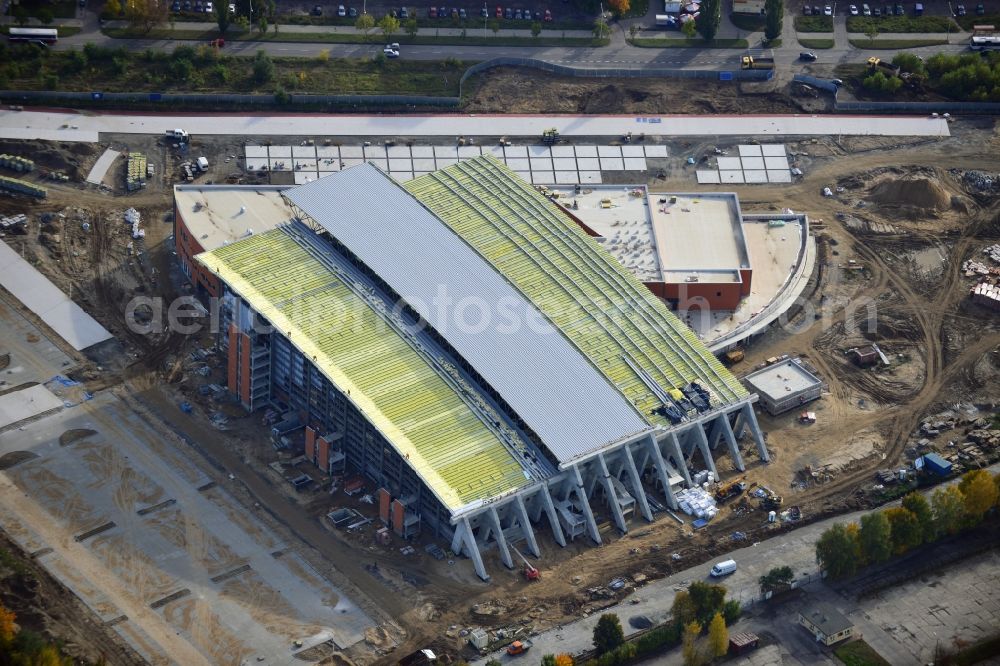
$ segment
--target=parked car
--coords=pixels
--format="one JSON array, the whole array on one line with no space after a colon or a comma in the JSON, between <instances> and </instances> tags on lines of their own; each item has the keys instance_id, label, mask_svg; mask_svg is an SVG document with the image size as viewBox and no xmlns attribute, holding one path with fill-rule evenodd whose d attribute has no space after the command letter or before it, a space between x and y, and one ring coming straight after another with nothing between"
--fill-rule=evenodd
<instances>
[{"instance_id":1,"label":"parked car","mask_svg":"<svg viewBox=\"0 0 1000 666\"><path fill-rule=\"evenodd\" d=\"M210 41L210 46L217 48L223 48L226 42L224 38L217 38Z\"/></svg>"},{"instance_id":2,"label":"parked car","mask_svg":"<svg viewBox=\"0 0 1000 666\"><path fill-rule=\"evenodd\" d=\"M914 7L914 15L916 16L920 16L922 15L924 10L923 5L922 3L916 3Z\"/></svg>"},{"instance_id":3,"label":"parked car","mask_svg":"<svg viewBox=\"0 0 1000 666\"><path fill-rule=\"evenodd\" d=\"M985 9L984 4L980 3L981 4L977 4L976 10L976 14L982 16L980 15L985 15Z\"/></svg>"},{"instance_id":4,"label":"parked car","mask_svg":"<svg viewBox=\"0 0 1000 666\"><path fill-rule=\"evenodd\" d=\"M316 17L322 16L322 6L318 5L315 5L310 12L312 16L318 16Z\"/></svg>"},{"instance_id":5,"label":"parked car","mask_svg":"<svg viewBox=\"0 0 1000 666\"><path fill-rule=\"evenodd\" d=\"M513 18L513 9L509 7L505 9L504 15L505 19L510 20L514 19Z\"/></svg>"},{"instance_id":6,"label":"parked car","mask_svg":"<svg viewBox=\"0 0 1000 666\"><path fill-rule=\"evenodd\" d=\"M338 5L337 13L338 17L346 17L346 9L344 5Z\"/></svg>"},{"instance_id":7,"label":"parked car","mask_svg":"<svg viewBox=\"0 0 1000 666\"><path fill-rule=\"evenodd\" d=\"M174 0L174 1L171 6L170 10L175 13L179 12L181 9L181 4L178 0Z\"/></svg>"},{"instance_id":8,"label":"parked car","mask_svg":"<svg viewBox=\"0 0 1000 666\"><path fill-rule=\"evenodd\" d=\"M438 14L437 9L437 7L430 7L428 11L428 18L437 18Z\"/></svg>"},{"instance_id":9,"label":"parked car","mask_svg":"<svg viewBox=\"0 0 1000 666\"><path fill-rule=\"evenodd\" d=\"M872 14L871 7L867 4L863 4L862 9L862 14L865 16L871 16Z\"/></svg>"},{"instance_id":10,"label":"parked car","mask_svg":"<svg viewBox=\"0 0 1000 666\"><path fill-rule=\"evenodd\" d=\"M193 11L198 12L198 13L202 12L203 7L203 3L202 0L195 0L193 7Z\"/></svg>"},{"instance_id":11,"label":"parked car","mask_svg":"<svg viewBox=\"0 0 1000 666\"><path fill-rule=\"evenodd\" d=\"M877 18L881 17L882 13L880 9L877 6L873 11L873 16Z\"/></svg>"},{"instance_id":12,"label":"parked car","mask_svg":"<svg viewBox=\"0 0 1000 666\"><path fill-rule=\"evenodd\" d=\"M191 0L184 0L183 4L182 5L183 11L191 11L193 6Z\"/></svg>"},{"instance_id":13,"label":"parked car","mask_svg":"<svg viewBox=\"0 0 1000 666\"><path fill-rule=\"evenodd\" d=\"M803 8L803 13L805 16L809 16L812 14L811 7L808 5L804 5Z\"/></svg>"},{"instance_id":14,"label":"parked car","mask_svg":"<svg viewBox=\"0 0 1000 666\"><path fill-rule=\"evenodd\" d=\"M402 7L400 10L399 17L402 19L408 19L409 17L408 9L406 7Z\"/></svg>"},{"instance_id":15,"label":"parked car","mask_svg":"<svg viewBox=\"0 0 1000 666\"><path fill-rule=\"evenodd\" d=\"M552 14L550 10L546 9L544 12L543 19L546 22L552 22L553 18Z\"/></svg>"},{"instance_id":16,"label":"parked car","mask_svg":"<svg viewBox=\"0 0 1000 666\"><path fill-rule=\"evenodd\" d=\"M958 5L957 6L957 16L965 16L966 14L966 9L964 5L960 4Z\"/></svg>"},{"instance_id":17,"label":"parked car","mask_svg":"<svg viewBox=\"0 0 1000 666\"><path fill-rule=\"evenodd\" d=\"M214 5L212 1L207 1L209 2L206 2L203 9L204 13L209 14L210 14L214 12Z\"/></svg>"},{"instance_id":18,"label":"parked car","mask_svg":"<svg viewBox=\"0 0 1000 666\"><path fill-rule=\"evenodd\" d=\"M849 6L849 12L851 16L857 16L859 15L859 11L857 6L853 4L852 4L850 5Z\"/></svg>"},{"instance_id":19,"label":"parked car","mask_svg":"<svg viewBox=\"0 0 1000 666\"><path fill-rule=\"evenodd\" d=\"M480 13L482 18L488 18L489 16L489 12L486 6L485 5L481 8Z\"/></svg>"},{"instance_id":20,"label":"parked car","mask_svg":"<svg viewBox=\"0 0 1000 666\"><path fill-rule=\"evenodd\" d=\"M824 7L823 14L826 16L833 16L833 11L831 5L825 5Z\"/></svg>"},{"instance_id":21,"label":"parked car","mask_svg":"<svg viewBox=\"0 0 1000 666\"><path fill-rule=\"evenodd\" d=\"M844 85L844 81L842 79L836 78L835 79L831 79L830 82L834 85L838 87L840 87Z\"/></svg>"},{"instance_id":22,"label":"parked car","mask_svg":"<svg viewBox=\"0 0 1000 666\"><path fill-rule=\"evenodd\" d=\"M799 55L799 59L805 61L814 61L818 59L815 53L809 52L801 52Z\"/></svg>"},{"instance_id":23,"label":"parked car","mask_svg":"<svg viewBox=\"0 0 1000 666\"><path fill-rule=\"evenodd\" d=\"M356 8L352 7L348 9L348 16L351 18L357 18L358 16L358 12Z\"/></svg>"},{"instance_id":24,"label":"parked car","mask_svg":"<svg viewBox=\"0 0 1000 666\"><path fill-rule=\"evenodd\" d=\"M732 574L737 570L737 563L731 559L725 561L719 562L714 565L711 570L711 577L720 577Z\"/></svg>"},{"instance_id":25,"label":"parked car","mask_svg":"<svg viewBox=\"0 0 1000 666\"><path fill-rule=\"evenodd\" d=\"M467 13L466 9L460 7L459 12L459 18L462 19L466 19L467 17Z\"/></svg>"},{"instance_id":26,"label":"parked car","mask_svg":"<svg viewBox=\"0 0 1000 666\"><path fill-rule=\"evenodd\" d=\"M895 6L894 10L894 14L898 16L900 16L904 15L905 11L904 6L901 4L897 3Z\"/></svg>"},{"instance_id":27,"label":"parked car","mask_svg":"<svg viewBox=\"0 0 1000 666\"><path fill-rule=\"evenodd\" d=\"M400 56L400 52L387 46L383 49L383 53L386 57L391 58L397 58Z\"/></svg>"},{"instance_id":28,"label":"parked car","mask_svg":"<svg viewBox=\"0 0 1000 666\"><path fill-rule=\"evenodd\" d=\"M501 6L497 5L496 8L495 13L495 17L499 19L503 17L503 10Z\"/></svg>"}]
</instances>

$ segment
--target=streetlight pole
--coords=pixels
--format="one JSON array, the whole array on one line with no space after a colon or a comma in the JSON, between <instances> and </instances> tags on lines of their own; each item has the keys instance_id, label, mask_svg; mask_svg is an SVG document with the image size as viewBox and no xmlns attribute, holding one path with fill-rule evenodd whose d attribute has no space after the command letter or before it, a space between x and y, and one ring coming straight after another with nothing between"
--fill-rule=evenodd
<instances>
[{"instance_id":1,"label":"streetlight pole","mask_svg":"<svg viewBox=\"0 0 1000 666\"><path fill-rule=\"evenodd\" d=\"M484 30L484 39L487 35L487 31L488 13L487 4L484 0L483 10Z\"/></svg>"}]
</instances>

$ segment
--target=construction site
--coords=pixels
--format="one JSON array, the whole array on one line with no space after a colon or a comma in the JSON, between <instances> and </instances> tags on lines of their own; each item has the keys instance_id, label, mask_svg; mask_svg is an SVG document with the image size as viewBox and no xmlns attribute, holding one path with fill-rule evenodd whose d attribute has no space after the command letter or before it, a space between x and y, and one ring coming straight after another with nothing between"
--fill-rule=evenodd
<instances>
[{"instance_id":1,"label":"construction site","mask_svg":"<svg viewBox=\"0 0 1000 666\"><path fill-rule=\"evenodd\" d=\"M8 275L0 301L3 363L0 436L3 548L36 570L36 587L1 591L38 630L66 639L80 657L117 664L163 663L160 653L194 664L296 658L307 663L392 663L420 648L465 661L609 607L646 584L733 550L735 539L761 543L821 518L881 504L919 457L934 452L960 472L1000 459L996 398L1000 393L1000 320L990 299L1000 276L1000 135L992 119L960 118L932 136L709 136L477 136L474 145L446 137L115 133L101 129L96 141L3 139L0 153L32 160L31 173L9 173L45 194L0 196ZM17 289L28 280L53 288L43 305ZM742 176L703 184L705 169Z\"/></svg>"}]
</instances>

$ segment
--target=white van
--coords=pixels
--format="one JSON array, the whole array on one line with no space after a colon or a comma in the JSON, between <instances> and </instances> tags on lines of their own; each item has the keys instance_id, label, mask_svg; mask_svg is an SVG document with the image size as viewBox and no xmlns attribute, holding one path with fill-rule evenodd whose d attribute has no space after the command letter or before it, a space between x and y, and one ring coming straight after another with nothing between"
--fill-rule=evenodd
<instances>
[{"instance_id":1,"label":"white van","mask_svg":"<svg viewBox=\"0 0 1000 666\"><path fill-rule=\"evenodd\" d=\"M735 572L737 568L737 564L733 559L728 560L716 563L711 570L711 577L721 577L729 575Z\"/></svg>"}]
</instances>

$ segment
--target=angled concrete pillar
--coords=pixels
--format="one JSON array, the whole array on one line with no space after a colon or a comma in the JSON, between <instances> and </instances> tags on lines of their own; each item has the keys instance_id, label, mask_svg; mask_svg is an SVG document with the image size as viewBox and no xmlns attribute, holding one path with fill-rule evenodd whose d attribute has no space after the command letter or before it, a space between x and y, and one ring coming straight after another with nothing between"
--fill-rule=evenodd
<instances>
[{"instance_id":1,"label":"angled concrete pillar","mask_svg":"<svg viewBox=\"0 0 1000 666\"><path fill-rule=\"evenodd\" d=\"M587 497L593 496L594 490L601 476L601 471L599 467L595 472L591 465L585 478L585 490Z\"/></svg>"},{"instance_id":2,"label":"angled concrete pillar","mask_svg":"<svg viewBox=\"0 0 1000 666\"><path fill-rule=\"evenodd\" d=\"M611 481L611 477L603 454L598 454L597 458L599 465L600 478L605 490L607 502L611 511L616 524L622 533L627 533L628 529L613 485Z\"/></svg>"},{"instance_id":3,"label":"angled concrete pillar","mask_svg":"<svg viewBox=\"0 0 1000 666\"><path fill-rule=\"evenodd\" d=\"M770 460L763 434L761 431L751 404L746 402L742 408L742 414L747 425L750 429L759 451L762 461L769 462Z\"/></svg>"},{"instance_id":4,"label":"angled concrete pillar","mask_svg":"<svg viewBox=\"0 0 1000 666\"><path fill-rule=\"evenodd\" d=\"M662 486L664 495L668 505L673 509L677 509L678 505L676 499L671 491L668 472L666 464L659 449L658 443L653 435L649 435L647 448L649 449L654 465Z\"/></svg>"},{"instance_id":5,"label":"angled concrete pillar","mask_svg":"<svg viewBox=\"0 0 1000 666\"><path fill-rule=\"evenodd\" d=\"M579 468L574 464L571 469L572 478L575 482L575 489L588 526L588 530L593 541L599 545L602 541L592 510L589 504L589 500L585 490L583 480Z\"/></svg>"},{"instance_id":6,"label":"angled concrete pillar","mask_svg":"<svg viewBox=\"0 0 1000 666\"><path fill-rule=\"evenodd\" d=\"M736 466L739 471L745 471L745 465L738 447L738 443L732 430L727 415L723 414L718 417L716 421L729 448L731 456Z\"/></svg>"},{"instance_id":7,"label":"angled concrete pillar","mask_svg":"<svg viewBox=\"0 0 1000 666\"><path fill-rule=\"evenodd\" d=\"M735 421L733 426L734 434L738 439L742 438L744 434L746 426L746 421L743 414L742 407L741 410L737 413Z\"/></svg>"},{"instance_id":8,"label":"angled concrete pillar","mask_svg":"<svg viewBox=\"0 0 1000 666\"><path fill-rule=\"evenodd\" d=\"M507 545L500 519L495 507L491 507L487 513L488 516L495 532L495 537L503 564L510 569L514 567L510 552Z\"/></svg>"},{"instance_id":9,"label":"angled concrete pillar","mask_svg":"<svg viewBox=\"0 0 1000 666\"><path fill-rule=\"evenodd\" d=\"M541 494L541 502L548 517L549 523L552 530L554 539L560 546L565 547L566 545L565 537L547 485L542 485Z\"/></svg>"},{"instance_id":10,"label":"angled concrete pillar","mask_svg":"<svg viewBox=\"0 0 1000 666\"><path fill-rule=\"evenodd\" d=\"M462 554L463 550L465 531L463 523L459 523L455 528L451 544L450 550L457 555Z\"/></svg>"},{"instance_id":11,"label":"angled concrete pillar","mask_svg":"<svg viewBox=\"0 0 1000 666\"><path fill-rule=\"evenodd\" d=\"M472 559L476 573L483 580L488 582L491 578L487 573L471 526L469 522L468 518L464 518L456 531L456 536L462 532L463 552Z\"/></svg>"},{"instance_id":12,"label":"angled concrete pillar","mask_svg":"<svg viewBox=\"0 0 1000 666\"><path fill-rule=\"evenodd\" d=\"M522 496L518 494L515 499L515 509L530 551L536 557L540 557L540 552L529 518L526 506Z\"/></svg>"},{"instance_id":13,"label":"angled concrete pillar","mask_svg":"<svg viewBox=\"0 0 1000 666\"><path fill-rule=\"evenodd\" d=\"M679 467L679 471L685 480L688 486L693 485L689 470L678 439L676 432L671 432L668 439L668 443L671 452ZM656 452L659 452L658 447Z\"/></svg>"},{"instance_id":14,"label":"angled concrete pillar","mask_svg":"<svg viewBox=\"0 0 1000 666\"><path fill-rule=\"evenodd\" d=\"M724 414L712 420L712 424L708 436L709 448L714 451L717 447L722 435L722 424L718 421L727 419Z\"/></svg>"},{"instance_id":15,"label":"angled concrete pillar","mask_svg":"<svg viewBox=\"0 0 1000 666\"><path fill-rule=\"evenodd\" d=\"M653 518L646 496L645 491L641 483L641 479L629 446L624 446L622 450L625 465L625 469L630 477L633 495L638 503L641 513L646 520L652 522Z\"/></svg>"},{"instance_id":16,"label":"angled concrete pillar","mask_svg":"<svg viewBox=\"0 0 1000 666\"><path fill-rule=\"evenodd\" d=\"M710 471L712 472L715 479L719 478L714 460L708 445L708 441L703 428L700 423L692 427L695 437L695 442L702 454L704 460Z\"/></svg>"},{"instance_id":17,"label":"angled concrete pillar","mask_svg":"<svg viewBox=\"0 0 1000 666\"><path fill-rule=\"evenodd\" d=\"M636 454L638 456L634 460L635 467L639 471L640 475L644 474L647 467L650 463L651 455L647 446L643 444L639 446L639 448Z\"/></svg>"}]
</instances>

